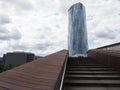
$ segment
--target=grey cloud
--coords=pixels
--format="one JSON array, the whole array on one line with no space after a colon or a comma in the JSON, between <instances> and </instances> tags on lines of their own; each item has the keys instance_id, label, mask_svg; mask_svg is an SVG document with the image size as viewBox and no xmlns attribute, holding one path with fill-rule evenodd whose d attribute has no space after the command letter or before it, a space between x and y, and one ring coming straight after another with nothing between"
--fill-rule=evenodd
<instances>
[{"instance_id":1,"label":"grey cloud","mask_svg":"<svg viewBox=\"0 0 120 90\"><path fill-rule=\"evenodd\" d=\"M96 35L98 38L109 39L111 40L116 38L117 32L115 30L107 29L106 30L96 33Z\"/></svg>"},{"instance_id":2,"label":"grey cloud","mask_svg":"<svg viewBox=\"0 0 120 90\"><path fill-rule=\"evenodd\" d=\"M86 19L87 17L87 21L89 21L93 20L94 17L92 16L87 16Z\"/></svg>"},{"instance_id":3,"label":"grey cloud","mask_svg":"<svg viewBox=\"0 0 120 90\"><path fill-rule=\"evenodd\" d=\"M3 3L7 3L11 5L15 5L14 6L23 10L29 10L33 9L33 6L31 2L30 1L20 0L3 0Z\"/></svg>"},{"instance_id":4,"label":"grey cloud","mask_svg":"<svg viewBox=\"0 0 120 90\"><path fill-rule=\"evenodd\" d=\"M5 15L0 15L0 25L9 24L11 21L9 17Z\"/></svg>"},{"instance_id":5,"label":"grey cloud","mask_svg":"<svg viewBox=\"0 0 120 90\"><path fill-rule=\"evenodd\" d=\"M60 25L56 24L55 26L56 28L60 28Z\"/></svg>"},{"instance_id":6,"label":"grey cloud","mask_svg":"<svg viewBox=\"0 0 120 90\"><path fill-rule=\"evenodd\" d=\"M21 33L17 30L10 31L5 28L0 27L0 40L12 40L10 39L15 40L19 40L21 37Z\"/></svg>"},{"instance_id":7,"label":"grey cloud","mask_svg":"<svg viewBox=\"0 0 120 90\"><path fill-rule=\"evenodd\" d=\"M49 37L51 36L52 28L48 26L41 26L44 28L39 28L35 30L38 32L41 32L39 34L39 38L47 39L48 37L47 35L49 35ZM37 34L38 34L38 33L37 33Z\"/></svg>"},{"instance_id":8,"label":"grey cloud","mask_svg":"<svg viewBox=\"0 0 120 90\"><path fill-rule=\"evenodd\" d=\"M14 44L16 45L11 45L12 49L15 50L27 50L28 49L27 45L23 44Z\"/></svg>"},{"instance_id":9,"label":"grey cloud","mask_svg":"<svg viewBox=\"0 0 120 90\"><path fill-rule=\"evenodd\" d=\"M66 0L59 0L61 9L61 13L62 11L65 15L66 14L68 10L71 6L72 5L75 3L77 3L81 1L79 0L70 0L72 1Z\"/></svg>"},{"instance_id":10,"label":"grey cloud","mask_svg":"<svg viewBox=\"0 0 120 90\"><path fill-rule=\"evenodd\" d=\"M33 9L33 7L31 3L29 3L25 2L25 4L23 1L22 3L18 3L20 4L16 3L18 4L20 8L25 10L29 10Z\"/></svg>"},{"instance_id":11,"label":"grey cloud","mask_svg":"<svg viewBox=\"0 0 120 90\"><path fill-rule=\"evenodd\" d=\"M55 16L59 16L59 13L54 13Z\"/></svg>"},{"instance_id":12,"label":"grey cloud","mask_svg":"<svg viewBox=\"0 0 120 90\"><path fill-rule=\"evenodd\" d=\"M105 32L97 34L97 37L101 38L110 39L114 39L116 37L114 36L113 35L109 33L103 33Z\"/></svg>"},{"instance_id":13,"label":"grey cloud","mask_svg":"<svg viewBox=\"0 0 120 90\"><path fill-rule=\"evenodd\" d=\"M35 49L42 50L47 50L51 45L52 47L52 43L47 42L45 43L39 43L34 46Z\"/></svg>"},{"instance_id":14,"label":"grey cloud","mask_svg":"<svg viewBox=\"0 0 120 90\"><path fill-rule=\"evenodd\" d=\"M9 31L4 28L0 27L0 33L2 34L9 33Z\"/></svg>"},{"instance_id":15,"label":"grey cloud","mask_svg":"<svg viewBox=\"0 0 120 90\"><path fill-rule=\"evenodd\" d=\"M51 30L51 27L44 26L44 29L47 30Z\"/></svg>"}]
</instances>

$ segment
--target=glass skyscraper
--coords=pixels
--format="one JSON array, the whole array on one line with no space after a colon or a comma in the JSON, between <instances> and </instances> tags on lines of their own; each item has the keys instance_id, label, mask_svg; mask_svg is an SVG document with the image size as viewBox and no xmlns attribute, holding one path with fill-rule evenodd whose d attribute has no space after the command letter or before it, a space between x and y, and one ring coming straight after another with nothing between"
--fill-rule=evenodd
<instances>
[{"instance_id":1,"label":"glass skyscraper","mask_svg":"<svg viewBox=\"0 0 120 90\"><path fill-rule=\"evenodd\" d=\"M72 5L68 11L69 20L69 24L68 29L69 29L68 36L68 43L69 57L80 56L86 56L86 52L88 51L88 46L87 35L86 24L86 20L85 7L82 5L84 4L78 3L76 4L73 5L73 7Z\"/></svg>"}]
</instances>

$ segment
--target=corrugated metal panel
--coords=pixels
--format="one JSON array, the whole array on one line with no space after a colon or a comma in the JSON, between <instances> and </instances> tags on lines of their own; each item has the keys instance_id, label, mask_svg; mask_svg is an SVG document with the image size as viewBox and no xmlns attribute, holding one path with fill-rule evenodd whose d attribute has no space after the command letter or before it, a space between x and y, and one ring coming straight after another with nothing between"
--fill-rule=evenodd
<instances>
[{"instance_id":1,"label":"corrugated metal panel","mask_svg":"<svg viewBox=\"0 0 120 90\"><path fill-rule=\"evenodd\" d=\"M64 63L67 52L66 50L61 50L63 51L60 51L56 53L50 55L40 59L41 60L36 60L31 62L18 67L11 70L9 70L0 74L0 90L12 90L10 89L19 90L53 90L56 84L57 80L58 77L62 68L63 64Z\"/></svg>"}]
</instances>

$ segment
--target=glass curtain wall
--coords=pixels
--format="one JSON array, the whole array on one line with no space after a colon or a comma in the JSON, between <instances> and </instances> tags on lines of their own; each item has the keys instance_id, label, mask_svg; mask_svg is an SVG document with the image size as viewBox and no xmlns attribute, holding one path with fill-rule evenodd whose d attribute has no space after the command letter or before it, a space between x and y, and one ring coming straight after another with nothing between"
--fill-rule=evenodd
<instances>
[{"instance_id":1,"label":"glass curtain wall","mask_svg":"<svg viewBox=\"0 0 120 90\"><path fill-rule=\"evenodd\" d=\"M68 31L69 31L68 34L68 43L69 57L80 56L84 56L88 55L86 54L88 50L88 46L87 35L86 24L86 20L85 7L82 5L84 4L78 3L76 4L73 5L73 7L72 5L68 11L69 20Z\"/></svg>"}]
</instances>

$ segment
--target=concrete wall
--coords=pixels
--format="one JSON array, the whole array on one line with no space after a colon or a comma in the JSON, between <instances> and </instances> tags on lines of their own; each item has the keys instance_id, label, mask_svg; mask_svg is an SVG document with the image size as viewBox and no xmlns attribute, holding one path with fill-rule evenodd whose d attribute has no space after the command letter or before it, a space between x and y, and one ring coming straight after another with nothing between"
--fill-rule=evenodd
<instances>
[{"instance_id":1,"label":"concrete wall","mask_svg":"<svg viewBox=\"0 0 120 90\"><path fill-rule=\"evenodd\" d=\"M4 65L5 63L5 68L8 67L13 66L13 67L26 63L27 57L25 53L7 53L6 56L5 61Z\"/></svg>"}]
</instances>

